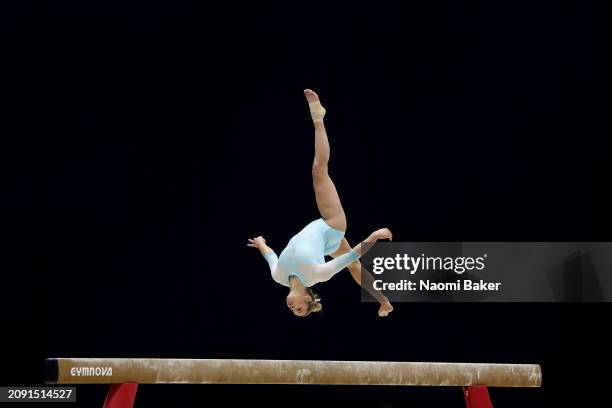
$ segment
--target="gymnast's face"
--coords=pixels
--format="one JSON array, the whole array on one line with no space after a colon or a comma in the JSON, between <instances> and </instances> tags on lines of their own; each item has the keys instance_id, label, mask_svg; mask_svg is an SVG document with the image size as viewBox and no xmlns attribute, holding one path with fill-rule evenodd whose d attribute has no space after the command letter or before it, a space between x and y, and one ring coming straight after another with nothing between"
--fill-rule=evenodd
<instances>
[{"instance_id":1,"label":"gymnast's face","mask_svg":"<svg viewBox=\"0 0 612 408\"><path fill-rule=\"evenodd\" d=\"M294 315L299 316L305 316L308 312L308 303L312 301L312 297L308 294L303 294L292 292L290 292L286 299L287 305Z\"/></svg>"}]
</instances>

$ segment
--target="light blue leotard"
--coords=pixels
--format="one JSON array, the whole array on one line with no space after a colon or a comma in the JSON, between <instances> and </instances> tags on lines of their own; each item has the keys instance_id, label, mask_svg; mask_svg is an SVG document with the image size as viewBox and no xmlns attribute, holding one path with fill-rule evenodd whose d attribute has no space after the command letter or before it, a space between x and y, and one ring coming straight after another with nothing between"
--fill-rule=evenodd
<instances>
[{"instance_id":1,"label":"light blue leotard","mask_svg":"<svg viewBox=\"0 0 612 408\"><path fill-rule=\"evenodd\" d=\"M289 286L289 276L297 276L305 287L311 287L317 283L326 281L351 263L357 260L360 256L354 249L330 261L325 262L325 255L329 255L337 250L344 236L344 232L331 227L322 219L317 219L306 226L299 233L292 237L288 244L279 257L273 252L268 252L264 256L270 267L272 278L277 282L285 286Z\"/></svg>"}]
</instances>

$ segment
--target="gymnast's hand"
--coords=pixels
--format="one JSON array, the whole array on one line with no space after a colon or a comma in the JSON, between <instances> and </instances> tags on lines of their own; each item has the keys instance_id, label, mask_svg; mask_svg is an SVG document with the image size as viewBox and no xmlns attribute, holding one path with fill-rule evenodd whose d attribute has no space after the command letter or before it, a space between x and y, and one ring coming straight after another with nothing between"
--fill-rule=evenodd
<instances>
[{"instance_id":1,"label":"gymnast's hand","mask_svg":"<svg viewBox=\"0 0 612 408\"><path fill-rule=\"evenodd\" d=\"M389 239L391 242L393 237L392 232L387 228L383 228L373 232L370 237L374 242L379 240L382 239Z\"/></svg>"},{"instance_id":2,"label":"gymnast's hand","mask_svg":"<svg viewBox=\"0 0 612 408\"><path fill-rule=\"evenodd\" d=\"M258 236L255 238L250 238L248 239L249 243L246 245L250 247L256 248L259 250L262 255L264 255L274 251L268 245L267 247L266 241L262 236Z\"/></svg>"},{"instance_id":3,"label":"gymnast's hand","mask_svg":"<svg viewBox=\"0 0 612 408\"><path fill-rule=\"evenodd\" d=\"M262 237L264 236L258 236L255 238L250 238L248 239L249 243L248 242L247 246L252 247L259 249L266 246L266 240Z\"/></svg>"}]
</instances>

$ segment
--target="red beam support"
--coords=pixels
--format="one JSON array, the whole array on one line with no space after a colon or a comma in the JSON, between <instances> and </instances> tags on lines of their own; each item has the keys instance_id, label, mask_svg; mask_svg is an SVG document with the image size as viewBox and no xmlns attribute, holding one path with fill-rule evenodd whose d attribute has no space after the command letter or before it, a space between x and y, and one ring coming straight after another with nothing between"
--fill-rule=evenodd
<instances>
[{"instance_id":1,"label":"red beam support","mask_svg":"<svg viewBox=\"0 0 612 408\"><path fill-rule=\"evenodd\" d=\"M466 405L467 408L493 408L492 402L491 402L487 387L486 385L478 385L474 386L463 387L464 396Z\"/></svg>"},{"instance_id":2,"label":"red beam support","mask_svg":"<svg viewBox=\"0 0 612 408\"><path fill-rule=\"evenodd\" d=\"M119 384L112 384L103 406L103 408L133 408L133 406L136 395L138 384L134 383L121 383Z\"/></svg>"}]
</instances>

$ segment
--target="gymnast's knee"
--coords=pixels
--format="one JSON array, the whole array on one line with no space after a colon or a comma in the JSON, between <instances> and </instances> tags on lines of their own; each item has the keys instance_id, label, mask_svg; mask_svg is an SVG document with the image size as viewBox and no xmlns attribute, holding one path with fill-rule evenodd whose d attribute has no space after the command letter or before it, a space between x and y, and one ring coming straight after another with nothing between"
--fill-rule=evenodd
<instances>
[{"instance_id":1,"label":"gymnast's knee","mask_svg":"<svg viewBox=\"0 0 612 408\"><path fill-rule=\"evenodd\" d=\"M316 160L313 162L312 169L312 174L313 178L325 177L328 176L328 165L327 163L323 163L320 161Z\"/></svg>"}]
</instances>

